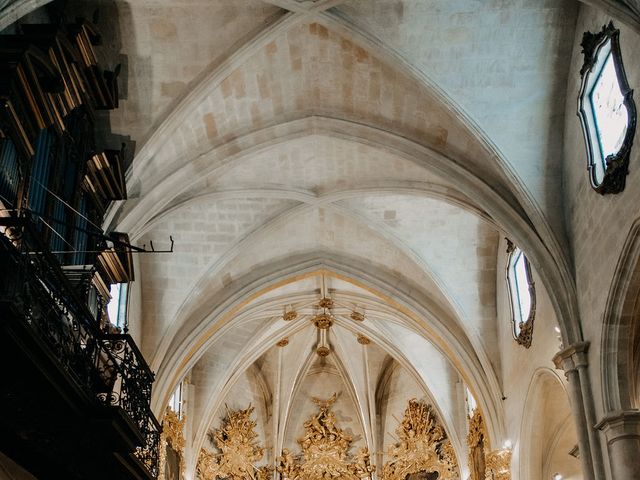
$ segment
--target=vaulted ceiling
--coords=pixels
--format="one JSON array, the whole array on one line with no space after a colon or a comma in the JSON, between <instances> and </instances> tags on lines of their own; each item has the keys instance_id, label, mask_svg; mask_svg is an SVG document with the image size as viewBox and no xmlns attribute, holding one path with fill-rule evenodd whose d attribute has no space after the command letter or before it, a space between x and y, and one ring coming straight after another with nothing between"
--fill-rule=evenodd
<instances>
[{"instance_id":1,"label":"vaulted ceiling","mask_svg":"<svg viewBox=\"0 0 640 480\"><path fill-rule=\"evenodd\" d=\"M524 247L551 295L546 314L563 313L563 330L570 336L573 304L563 294L571 284L565 251L560 190L564 93L578 7L575 1L528 2L318 0L166 1L105 2L113 19L106 46L123 54L124 98L109 120L116 133L130 134L138 147L128 178L129 199L111 212L109 223L141 244L175 238L174 254L140 256L130 315L132 328L157 374L154 407L159 413L176 383L187 375L194 388L190 409L193 425L188 443L196 453L228 404L252 401L258 405L262 436L273 451L294 446L311 395L339 391L343 421L372 452L384 449L405 401L415 395L433 403L459 455L464 455L464 387L470 388L483 410L494 443L504 440L503 383L498 300L505 235ZM364 323L340 315L328 334L332 352L325 360L316 355L317 329L305 316L288 323L281 318L285 308L309 309L324 287L337 302L366 312ZM361 346L357 335L365 335L372 343ZM275 346L285 336L290 341L286 347Z\"/></svg>"},{"instance_id":2,"label":"vaulted ceiling","mask_svg":"<svg viewBox=\"0 0 640 480\"><path fill-rule=\"evenodd\" d=\"M103 0L105 50L119 53L123 68L122 100L109 119L114 132L131 136L138 148L128 175L129 199L111 210L108 226L129 233L136 244L175 240L175 253L139 256L129 315L131 328L157 375L153 408L160 414L176 384L187 375L195 389L190 411L193 428L188 443L197 452L227 403L253 398L262 413L261 434L275 451L294 443L301 418L309 411L308 393L339 389L345 421L374 452L382 449L405 400L416 395L433 403L460 456L464 447L464 386L470 388L485 414L492 442L504 441L504 366L503 285L505 235L522 247L532 261L540 295L540 314L551 324L558 323L566 339L580 339L563 223L561 162L567 76L572 55L576 54L575 25L581 4L572 0L529 1L431 0ZM364 323L339 316L328 337L333 351L324 361L315 354L317 331L307 317L286 323L281 316L286 308L308 309L324 290L338 302L366 313ZM357 335L365 335L372 343L360 345ZM286 347L275 346L285 336L290 341Z\"/></svg>"}]
</instances>

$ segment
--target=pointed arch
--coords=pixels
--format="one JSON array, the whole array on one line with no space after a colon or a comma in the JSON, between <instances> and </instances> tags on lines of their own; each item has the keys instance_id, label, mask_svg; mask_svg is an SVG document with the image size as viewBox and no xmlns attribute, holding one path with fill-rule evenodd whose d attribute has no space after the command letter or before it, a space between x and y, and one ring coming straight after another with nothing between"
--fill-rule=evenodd
<instances>
[{"instance_id":1,"label":"pointed arch","mask_svg":"<svg viewBox=\"0 0 640 480\"><path fill-rule=\"evenodd\" d=\"M640 217L631 226L617 263L605 309L603 320L601 366L601 387L604 397L604 412L609 412L640 407L639 377L640 371Z\"/></svg>"}]
</instances>

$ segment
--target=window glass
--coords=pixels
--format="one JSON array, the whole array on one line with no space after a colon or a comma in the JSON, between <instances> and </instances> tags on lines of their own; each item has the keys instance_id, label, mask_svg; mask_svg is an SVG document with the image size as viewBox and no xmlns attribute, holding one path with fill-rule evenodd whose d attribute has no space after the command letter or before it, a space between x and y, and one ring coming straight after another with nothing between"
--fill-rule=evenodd
<instances>
[{"instance_id":1,"label":"window glass","mask_svg":"<svg viewBox=\"0 0 640 480\"><path fill-rule=\"evenodd\" d=\"M467 410L467 415L468 417L472 417L474 412L477 408L477 403L474 397L471 392L468 388L466 388Z\"/></svg>"},{"instance_id":2,"label":"window glass","mask_svg":"<svg viewBox=\"0 0 640 480\"><path fill-rule=\"evenodd\" d=\"M516 301L517 303L519 316L518 321L520 322L524 322L528 319L531 309L531 296L529 290L529 283L528 278L527 265L524 254L519 250L513 265L513 270L516 286Z\"/></svg>"},{"instance_id":3,"label":"window glass","mask_svg":"<svg viewBox=\"0 0 640 480\"><path fill-rule=\"evenodd\" d=\"M602 159L603 163L607 156L617 153L622 146L626 134L628 121L628 113L624 103L624 97L620 88L612 54L610 51L595 82L590 96Z\"/></svg>"},{"instance_id":4,"label":"window glass","mask_svg":"<svg viewBox=\"0 0 640 480\"><path fill-rule=\"evenodd\" d=\"M508 291L510 299L514 337L518 343L528 348L531 344L532 334L533 318L535 311L535 291L530 266L525 254L518 248L509 242L508 254L509 252L507 271L506 269Z\"/></svg>"},{"instance_id":5,"label":"window glass","mask_svg":"<svg viewBox=\"0 0 640 480\"><path fill-rule=\"evenodd\" d=\"M592 187L600 194L617 194L624 190L627 176L629 172L629 160L637 121L636 108L633 99L633 91L626 78L620 45L620 32L611 22L598 33L585 32L581 45L584 56L584 62L580 72L582 79L578 101L578 113L585 141L589 174Z\"/></svg>"},{"instance_id":6,"label":"window glass","mask_svg":"<svg viewBox=\"0 0 640 480\"><path fill-rule=\"evenodd\" d=\"M125 327L126 320L127 298L127 288L128 284L124 283L110 285L110 291L111 299L107 306L107 310L110 322L114 325L121 328Z\"/></svg>"},{"instance_id":7,"label":"window glass","mask_svg":"<svg viewBox=\"0 0 640 480\"><path fill-rule=\"evenodd\" d=\"M181 417L182 399L182 389L184 383L180 382L170 398L168 405L173 411L177 413L179 417Z\"/></svg>"}]
</instances>

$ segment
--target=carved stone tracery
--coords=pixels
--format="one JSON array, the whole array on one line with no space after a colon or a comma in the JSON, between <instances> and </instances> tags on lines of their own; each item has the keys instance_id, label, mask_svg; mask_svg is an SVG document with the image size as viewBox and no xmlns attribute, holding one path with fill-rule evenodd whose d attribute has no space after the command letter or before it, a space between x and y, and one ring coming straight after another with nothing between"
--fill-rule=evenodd
<instances>
[{"instance_id":1,"label":"carved stone tracery","mask_svg":"<svg viewBox=\"0 0 640 480\"><path fill-rule=\"evenodd\" d=\"M387 454L391 459L384 464L382 479L387 480L404 480L407 476L421 472L438 473L438 480L454 480L459 478L455 454L443 428L438 422L431 406L412 398L405 410L404 417L396 431L399 442L390 447Z\"/></svg>"}]
</instances>

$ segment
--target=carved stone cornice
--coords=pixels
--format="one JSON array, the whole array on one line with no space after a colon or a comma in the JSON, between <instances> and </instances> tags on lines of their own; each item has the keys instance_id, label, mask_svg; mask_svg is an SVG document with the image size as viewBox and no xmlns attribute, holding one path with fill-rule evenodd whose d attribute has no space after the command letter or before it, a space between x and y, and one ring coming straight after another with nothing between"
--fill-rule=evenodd
<instances>
[{"instance_id":1,"label":"carved stone cornice","mask_svg":"<svg viewBox=\"0 0 640 480\"><path fill-rule=\"evenodd\" d=\"M634 409L632 410L620 410L607 413L595 426L595 428L605 433L607 440L607 444L610 445L617 441L632 438L640 442L640 410Z\"/></svg>"},{"instance_id":2,"label":"carved stone cornice","mask_svg":"<svg viewBox=\"0 0 640 480\"><path fill-rule=\"evenodd\" d=\"M588 366L588 359L587 355L589 346L589 342L577 342L567 347L559 352L553 357L553 361L557 369L563 370L567 373L574 371L578 368Z\"/></svg>"}]
</instances>

